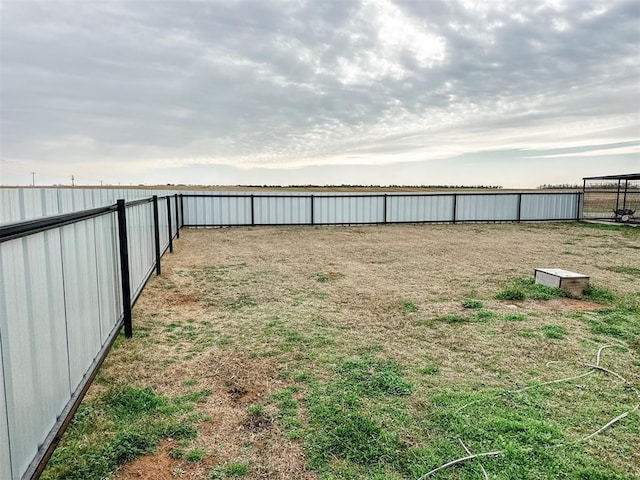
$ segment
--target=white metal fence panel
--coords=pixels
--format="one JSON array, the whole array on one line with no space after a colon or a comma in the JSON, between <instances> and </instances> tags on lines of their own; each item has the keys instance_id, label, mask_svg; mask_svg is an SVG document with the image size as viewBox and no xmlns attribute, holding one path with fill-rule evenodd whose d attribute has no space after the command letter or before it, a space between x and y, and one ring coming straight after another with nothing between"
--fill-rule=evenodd
<instances>
[{"instance_id":1,"label":"white metal fence panel","mask_svg":"<svg viewBox=\"0 0 640 480\"><path fill-rule=\"evenodd\" d=\"M119 249L117 231L117 217L116 212L94 218L97 281L99 305L100 337L100 346L104 345L112 331L118 323L122 315L121 281L119 263Z\"/></svg>"},{"instance_id":2,"label":"white metal fence panel","mask_svg":"<svg viewBox=\"0 0 640 480\"><path fill-rule=\"evenodd\" d=\"M127 207L127 229L131 290L131 300L135 299L143 287L150 273L153 269L155 262L155 245L153 225L153 214L151 201L145 203Z\"/></svg>"},{"instance_id":3,"label":"white metal fence panel","mask_svg":"<svg viewBox=\"0 0 640 480\"><path fill-rule=\"evenodd\" d=\"M61 228L64 277L64 285L68 338L69 362L71 389L75 390L80 383L88 367L99 350L101 345L101 332L99 320L100 316L95 246L96 242L94 226L94 219L82 221Z\"/></svg>"},{"instance_id":4,"label":"white metal fence panel","mask_svg":"<svg viewBox=\"0 0 640 480\"><path fill-rule=\"evenodd\" d=\"M206 197L190 197L184 198L184 206L185 224L194 226L225 225L251 225L251 198L238 196L210 196Z\"/></svg>"},{"instance_id":5,"label":"white metal fence panel","mask_svg":"<svg viewBox=\"0 0 640 480\"><path fill-rule=\"evenodd\" d=\"M5 224L34 219L40 217L72 212L114 204L118 198L131 201L150 197L154 195L163 196L177 193L176 191L136 189L108 189L68 188L5 188L0 188L0 224Z\"/></svg>"},{"instance_id":6,"label":"white metal fence panel","mask_svg":"<svg viewBox=\"0 0 640 480\"><path fill-rule=\"evenodd\" d=\"M254 203L254 219L256 224L271 225L304 224L311 224L311 199L307 196L293 196L289 197L277 196L273 197L256 197L253 199Z\"/></svg>"},{"instance_id":7,"label":"white metal fence panel","mask_svg":"<svg viewBox=\"0 0 640 480\"><path fill-rule=\"evenodd\" d=\"M314 197L314 223L319 224L350 224L379 223L384 221L384 202L383 197L362 196L342 197Z\"/></svg>"},{"instance_id":8,"label":"white metal fence panel","mask_svg":"<svg viewBox=\"0 0 640 480\"><path fill-rule=\"evenodd\" d=\"M423 195L419 196L407 195L389 196L387 199L387 221L392 222L451 222L453 218L454 195Z\"/></svg>"},{"instance_id":9,"label":"white metal fence panel","mask_svg":"<svg viewBox=\"0 0 640 480\"><path fill-rule=\"evenodd\" d=\"M0 337L0 478L9 479L12 477L11 468L11 457L9 447L9 436L7 414L6 406L7 402L4 385L4 370L2 362L3 355L2 348L2 340ZM2 290L0 287L0 303L4 304L4 299L2 295Z\"/></svg>"},{"instance_id":10,"label":"white metal fence panel","mask_svg":"<svg viewBox=\"0 0 640 480\"><path fill-rule=\"evenodd\" d=\"M158 203L159 235L161 248L161 252L167 247L169 242L168 223L167 207L167 203L165 199L159 199Z\"/></svg>"},{"instance_id":11,"label":"white metal fence panel","mask_svg":"<svg viewBox=\"0 0 640 480\"><path fill-rule=\"evenodd\" d=\"M521 205L521 220L560 220L575 219L579 218L578 204L580 197L578 193L570 194L563 193L553 194L544 194L523 194Z\"/></svg>"},{"instance_id":12,"label":"white metal fence panel","mask_svg":"<svg viewBox=\"0 0 640 480\"><path fill-rule=\"evenodd\" d=\"M518 194L458 194L456 201L456 221L515 221L518 217Z\"/></svg>"},{"instance_id":13,"label":"white metal fence panel","mask_svg":"<svg viewBox=\"0 0 640 480\"><path fill-rule=\"evenodd\" d=\"M119 243L116 211L0 243L0 478L20 479L40 452L39 448L77 392L87 380L97 356L119 327L123 313L119 259ZM42 212L55 213L95 207L107 197L103 194L84 190L56 191L52 189L32 189L1 195L9 199L10 207L3 206L3 212L22 218L42 216ZM140 292L155 264L153 202L126 207L132 302ZM158 205L163 205L158 224L162 251L169 243L167 200L163 197ZM171 196L171 229L174 236L178 228L176 198Z\"/></svg>"},{"instance_id":14,"label":"white metal fence panel","mask_svg":"<svg viewBox=\"0 0 640 480\"><path fill-rule=\"evenodd\" d=\"M6 478L20 478L37 452L38 447L52 427L70 396L63 286L63 271L60 250L60 237L58 231L48 231L3 243L1 253L3 303L0 324L6 403L11 454L12 476Z\"/></svg>"}]
</instances>

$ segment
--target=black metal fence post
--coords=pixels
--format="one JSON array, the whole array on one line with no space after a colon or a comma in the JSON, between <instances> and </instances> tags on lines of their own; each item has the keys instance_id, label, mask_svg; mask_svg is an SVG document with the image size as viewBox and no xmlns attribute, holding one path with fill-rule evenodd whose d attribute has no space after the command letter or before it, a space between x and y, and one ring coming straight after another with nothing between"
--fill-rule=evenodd
<instances>
[{"instance_id":1,"label":"black metal fence post","mask_svg":"<svg viewBox=\"0 0 640 480\"><path fill-rule=\"evenodd\" d=\"M160 239L159 214L158 209L158 199L157 195L152 196L153 202L153 207L154 229L155 256L156 268L156 275L161 275L161 262Z\"/></svg>"},{"instance_id":2,"label":"black metal fence post","mask_svg":"<svg viewBox=\"0 0 640 480\"><path fill-rule=\"evenodd\" d=\"M177 192L174 196L175 201L176 221L176 238L180 239L180 226L179 211L180 213L178 196Z\"/></svg>"},{"instance_id":3,"label":"black metal fence post","mask_svg":"<svg viewBox=\"0 0 640 480\"><path fill-rule=\"evenodd\" d=\"M254 226L255 224L255 211L254 196L252 193L250 196L250 203L251 211L250 209L251 219L251 225Z\"/></svg>"},{"instance_id":4,"label":"black metal fence post","mask_svg":"<svg viewBox=\"0 0 640 480\"><path fill-rule=\"evenodd\" d=\"M124 199L118 199L117 204L118 229L120 252L121 280L122 286L123 318L124 323L125 335L128 339L132 337L132 325L131 294L128 246L126 216L126 204Z\"/></svg>"},{"instance_id":5,"label":"black metal fence post","mask_svg":"<svg viewBox=\"0 0 640 480\"><path fill-rule=\"evenodd\" d=\"M519 223L521 222L521 218L522 200L522 193L518 193L517 210L517 222Z\"/></svg>"},{"instance_id":6,"label":"black metal fence post","mask_svg":"<svg viewBox=\"0 0 640 480\"><path fill-rule=\"evenodd\" d=\"M383 223L386 224L387 222L387 194L384 194L383 197Z\"/></svg>"},{"instance_id":7,"label":"black metal fence post","mask_svg":"<svg viewBox=\"0 0 640 480\"><path fill-rule=\"evenodd\" d=\"M180 228L184 227L184 203L183 198L184 198L183 194L180 194L180 217L181 223L179 224Z\"/></svg>"},{"instance_id":8,"label":"black metal fence post","mask_svg":"<svg viewBox=\"0 0 640 480\"><path fill-rule=\"evenodd\" d=\"M314 196L313 194L309 196L310 200L310 213L311 219L310 224L313 225L315 224L314 217Z\"/></svg>"},{"instance_id":9,"label":"black metal fence post","mask_svg":"<svg viewBox=\"0 0 640 480\"><path fill-rule=\"evenodd\" d=\"M581 205L583 205L584 199L584 190L583 188L583 192L577 192L576 211L576 221L580 221L581 219Z\"/></svg>"},{"instance_id":10,"label":"black metal fence post","mask_svg":"<svg viewBox=\"0 0 640 480\"><path fill-rule=\"evenodd\" d=\"M453 196L453 214L452 223L454 224L456 223L456 219L457 201L457 194L454 193Z\"/></svg>"},{"instance_id":11,"label":"black metal fence post","mask_svg":"<svg viewBox=\"0 0 640 480\"><path fill-rule=\"evenodd\" d=\"M169 252L172 253L173 252L172 225L171 204L170 198L168 195L166 198L167 204L167 208L168 228L169 248Z\"/></svg>"}]
</instances>

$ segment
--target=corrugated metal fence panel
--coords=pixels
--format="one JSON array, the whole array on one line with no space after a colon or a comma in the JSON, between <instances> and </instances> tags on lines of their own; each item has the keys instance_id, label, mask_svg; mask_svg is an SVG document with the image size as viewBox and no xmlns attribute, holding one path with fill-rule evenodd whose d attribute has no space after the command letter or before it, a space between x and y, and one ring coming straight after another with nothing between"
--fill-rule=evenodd
<instances>
[{"instance_id":1,"label":"corrugated metal fence panel","mask_svg":"<svg viewBox=\"0 0 640 480\"><path fill-rule=\"evenodd\" d=\"M177 191L161 190L129 189L95 189L74 187L76 188L0 188L0 224L12 223L40 217L65 213L114 204L118 198L129 201L146 198L156 195L160 196L173 195Z\"/></svg>"},{"instance_id":2,"label":"corrugated metal fence panel","mask_svg":"<svg viewBox=\"0 0 640 480\"><path fill-rule=\"evenodd\" d=\"M169 238L168 231L167 208L167 204L165 199L158 199L159 234L161 249L162 252L168 245Z\"/></svg>"},{"instance_id":3,"label":"corrugated metal fence panel","mask_svg":"<svg viewBox=\"0 0 640 480\"><path fill-rule=\"evenodd\" d=\"M6 398L4 386L4 370L2 348L2 342L0 337L0 478L7 479L11 479L11 460L9 448L9 436L6 403ZM2 295L2 290L0 287L0 302L4 302Z\"/></svg>"},{"instance_id":4,"label":"corrugated metal fence panel","mask_svg":"<svg viewBox=\"0 0 640 480\"><path fill-rule=\"evenodd\" d=\"M251 225L251 199L247 197L231 196L225 196L221 197L184 197L185 225L214 225L218 226L229 225Z\"/></svg>"},{"instance_id":5,"label":"corrugated metal fence panel","mask_svg":"<svg viewBox=\"0 0 640 480\"><path fill-rule=\"evenodd\" d=\"M308 196L290 197L275 196L273 197L254 197L255 220L255 224L274 225L301 224L311 224L311 200Z\"/></svg>"},{"instance_id":6,"label":"corrugated metal fence panel","mask_svg":"<svg viewBox=\"0 0 640 480\"><path fill-rule=\"evenodd\" d=\"M518 217L518 194L458 194L456 202L456 221L515 221Z\"/></svg>"},{"instance_id":7,"label":"corrugated metal fence panel","mask_svg":"<svg viewBox=\"0 0 640 480\"><path fill-rule=\"evenodd\" d=\"M60 252L60 234L56 229L3 243L0 256L1 260L3 299L3 314L0 318L0 325L5 383L13 478L20 478L35 455L38 447L52 427L70 397L63 285L63 270Z\"/></svg>"},{"instance_id":8,"label":"corrugated metal fence panel","mask_svg":"<svg viewBox=\"0 0 640 480\"><path fill-rule=\"evenodd\" d=\"M108 337L118 323L123 313L120 284L119 247L117 232L117 216L116 212L94 218L96 263L98 293L100 316L100 346L104 345Z\"/></svg>"},{"instance_id":9,"label":"corrugated metal fence panel","mask_svg":"<svg viewBox=\"0 0 640 480\"><path fill-rule=\"evenodd\" d=\"M153 224L153 205L151 202L136 205L127 208L127 227L131 290L132 300L136 298L140 291L143 287L155 263L155 246Z\"/></svg>"},{"instance_id":10,"label":"corrugated metal fence panel","mask_svg":"<svg viewBox=\"0 0 640 480\"><path fill-rule=\"evenodd\" d=\"M316 196L314 199L314 223L319 224L354 224L377 223L384 221L384 201L382 197L361 196L337 197Z\"/></svg>"},{"instance_id":11,"label":"corrugated metal fence panel","mask_svg":"<svg viewBox=\"0 0 640 480\"><path fill-rule=\"evenodd\" d=\"M579 197L577 193L572 194L561 193L557 194L522 194L521 217L522 220L556 220L576 219L578 212L577 212Z\"/></svg>"},{"instance_id":12,"label":"corrugated metal fence panel","mask_svg":"<svg viewBox=\"0 0 640 480\"><path fill-rule=\"evenodd\" d=\"M64 276L65 303L66 307L71 388L74 391L79 384L101 345L100 313L99 302L95 231L94 226L95 220L92 219L62 227L60 231L62 237Z\"/></svg>"},{"instance_id":13,"label":"corrugated metal fence panel","mask_svg":"<svg viewBox=\"0 0 640 480\"><path fill-rule=\"evenodd\" d=\"M392 222L450 222L453 218L454 195L427 195L420 196L402 195L400 196L389 196L387 200L387 221Z\"/></svg>"}]
</instances>

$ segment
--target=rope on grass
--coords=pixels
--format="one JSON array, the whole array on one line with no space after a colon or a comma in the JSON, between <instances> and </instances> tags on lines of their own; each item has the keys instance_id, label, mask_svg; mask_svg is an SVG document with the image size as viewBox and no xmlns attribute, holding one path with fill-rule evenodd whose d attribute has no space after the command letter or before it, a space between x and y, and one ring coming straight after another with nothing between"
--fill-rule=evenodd
<instances>
[{"instance_id":1,"label":"rope on grass","mask_svg":"<svg viewBox=\"0 0 640 480\"><path fill-rule=\"evenodd\" d=\"M420 477L418 480L423 480L434 475L436 473L442 470L458 464L463 463L476 458L490 456L501 456L503 453L503 451L492 451L488 452L484 452L476 454L470 455L453 460L441 466L434 469Z\"/></svg>"},{"instance_id":2,"label":"rope on grass","mask_svg":"<svg viewBox=\"0 0 640 480\"><path fill-rule=\"evenodd\" d=\"M599 429L592 433L580 439L578 443L581 442L586 441L598 434L602 432L620 420L628 416L632 412L636 410L640 407L639 403L633 410L627 411L620 415L616 417Z\"/></svg>"},{"instance_id":3,"label":"rope on grass","mask_svg":"<svg viewBox=\"0 0 640 480\"><path fill-rule=\"evenodd\" d=\"M585 365L591 369L579 375L541 383L515 390L508 390L499 394L510 393L520 393L530 389L546 385L561 383L581 378L593 373L599 371L612 375L621 380L633 391L640 401L640 391L633 386L629 381L618 373L604 367L600 366L601 355L603 350L614 345L603 345L598 350L596 357L596 363L593 365L589 364ZM468 456L459 458L446 463L421 476L418 480L423 480L442 470L480 457L493 456L501 456L504 452L499 450L495 451L472 454L459 437L458 440L464 449ZM601 433L640 408L640 402L635 407L621 414L614 418L594 432L574 442L576 444L586 441ZM455 414L474 404L481 402L486 399L478 399L464 405L456 410ZM487 472L480 463L485 479L489 478ZM565 444L555 444L548 448L557 448L565 446Z\"/></svg>"},{"instance_id":4,"label":"rope on grass","mask_svg":"<svg viewBox=\"0 0 640 480\"><path fill-rule=\"evenodd\" d=\"M460 443L465 451L468 455L472 455L472 453L460 438L458 438L459 443ZM489 480L488 474L482 464L483 463L477 462L480 467L483 473L485 480Z\"/></svg>"}]
</instances>

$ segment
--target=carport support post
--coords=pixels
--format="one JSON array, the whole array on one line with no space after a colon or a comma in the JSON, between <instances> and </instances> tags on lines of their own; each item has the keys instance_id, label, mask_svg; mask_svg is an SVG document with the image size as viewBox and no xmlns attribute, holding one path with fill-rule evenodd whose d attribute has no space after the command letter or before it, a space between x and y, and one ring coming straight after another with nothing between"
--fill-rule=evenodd
<instances>
[{"instance_id":1,"label":"carport support post","mask_svg":"<svg viewBox=\"0 0 640 480\"><path fill-rule=\"evenodd\" d=\"M156 275L161 275L161 262L160 241L159 234L160 236L159 227L158 199L157 195L153 195L152 199L153 203L154 232L155 253L156 271Z\"/></svg>"},{"instance_id":2,"label":"carport support post","mask_svg":"<svg viewBox=\"0 0 640 480\"><path fill-rule=\"evenodd\" d=\"M173 251L172 230L172 225L171 204L171 197L167 195L166 199L167 205L168 230L169 246L169 252L172 253Z\"/></svg>"},{"instance_id":3,"label":"carport support post","mask_svg":"<svg viewBox=\"0 0 640 480\"><path fill-rule=\"evenodd\" d=\"M129 263L126 216L126 205L124 199L117 199L118 230L120 253L121 279L122 287L123 318L125 334L126 338L132 338L132 322L131 297Z\"/></svg>"},{"instance_id":4,"label":"carport support post","mask_svg":"<svg viewBox=\"0 0 640 480\"><path fill-rule=\"evenodd\" d=\"M620 193L621 181L619 178L618 182L616 198L616 211L619 210L619 201ZM617 213L616 214L617 216Z\"/></svg>"},{"instance_id":5,"label":"carport support post","mask_svg":"<svg viewBox=\"0 0 640 480\"><path fill-rule=\"evenodd\" d=\"M623 210L626 210L626 203L628 187L628 179L625 179L625 185L623 197Z\"/></svg>"}]
</instances>

